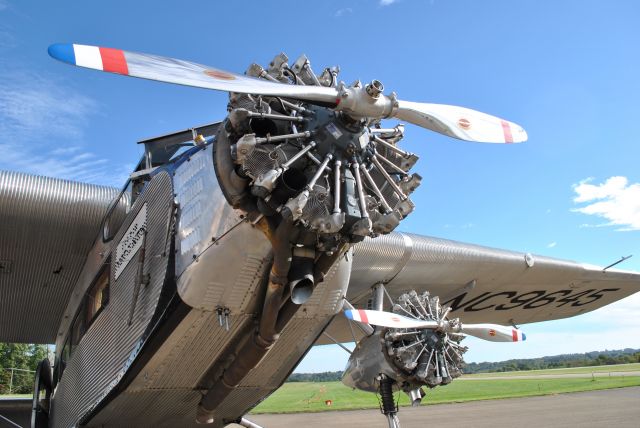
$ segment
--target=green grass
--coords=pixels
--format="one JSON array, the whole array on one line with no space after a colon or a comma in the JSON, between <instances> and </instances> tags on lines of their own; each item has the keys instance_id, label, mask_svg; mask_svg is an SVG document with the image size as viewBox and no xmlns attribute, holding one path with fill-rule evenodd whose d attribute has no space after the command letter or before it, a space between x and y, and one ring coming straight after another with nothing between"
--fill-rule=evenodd
<instances>
[{"instance_id":1,"label":"green grass","mask_svg":"<svg viewBox=\"0 0 640 428\"><path fill-rule=\"evenodd\" d=\"M538 370L518 371L502 372L480 373L465 375L466 378L481 377L504 377L515 376L538 375L552 375L589 373L627 372L636 371L640 371L640 363L632 363L630 364L623 364L582 367L570 368L548 369Z\"/></svg>"},{"instance_id":2,"label":"green grass","mask_svg":"<svg viewBox=\"0 0 640 428\"><path fill-rule=\"evenodd\" d=\"M423 404L433 404L531 396L636 386L640 386L640 375L630 377L594 378L544 379L507 379L466 382L457 382L428 391ZM377 398L374 394L350 389L339 382L301 382L299 383L287 383L254 409L252 413L286 413L378 408ZM400 394L400 405L409 405L408 397L404 394ZM325 400L332 400L332 406L325 405Z\"/></svg>"},{"instance_id":3,"label":"green grass","mask_svg":"<svg viewBox=\"0 0 640 428\"><path fill-rule=\"evenodd\" d=\"M31 398L32 396L32 394L0 394L0 398L6 399L13 398Z\"/></svg>"}]
</instances>

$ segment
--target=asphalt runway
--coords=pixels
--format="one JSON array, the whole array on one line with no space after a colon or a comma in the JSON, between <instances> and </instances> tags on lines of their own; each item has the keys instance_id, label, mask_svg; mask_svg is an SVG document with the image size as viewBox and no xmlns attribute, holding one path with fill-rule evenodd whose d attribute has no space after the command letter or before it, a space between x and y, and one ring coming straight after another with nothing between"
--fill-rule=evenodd
<instances>
[{"instance_id":1,"label":"asphalt runway","mask_svg":"<svg viewBox=\"0 0 640 428\"><path fill-rule=\"evenodd\" d=\"M640 428L640 387L625 388L554 395L548 396L505 399L424 406L416 408L406 407L401 408L399 415L402 428L433 427L459 428L534 427L538 428L593 427ZM299 427L310 428L323 427L358 427L387 428L386 420L376 409L360 411L341 411L284 415L252 415L248 419L266 428Z\"/></svg>"}]
</instances>

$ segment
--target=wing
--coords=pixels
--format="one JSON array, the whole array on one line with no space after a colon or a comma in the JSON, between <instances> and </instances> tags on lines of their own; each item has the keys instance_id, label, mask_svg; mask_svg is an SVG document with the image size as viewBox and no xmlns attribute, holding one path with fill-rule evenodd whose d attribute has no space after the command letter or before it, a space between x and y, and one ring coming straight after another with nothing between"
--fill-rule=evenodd
<instances>
[{"instance_id":1,"label":"wing","mask_svg":"<svg viewBox=\"0 0 640 428\"><path fill-rule=\"evenodd\" d=\"M88 253L98 235L102 219L110 204L119 193L118 189L0 170L0 342L54 343L58 326Z\"/></svg>"},{"instance_id":2,"label":"wing","mask_svg":"<svg viewBox=\"0 0 640 428\"><path fill-rule=\"evenodd\" d=\"M591 311L640 291L640 273L611 270L604 271L599 267L546 257L496 249L441 239L401 233L393 233L374 239L369 239L355 246L353 266L347 299L358 308L366 308L372 285L382 281L393 298L408 290L427 291L440 297L441 302L452 308L451 315L467 323L521 324L569 317ZM345 318L339 315L326 331L340 341L353 341L353 336ZM320 343L330 343L323 339Z\"/></svg>"}]
</instances>

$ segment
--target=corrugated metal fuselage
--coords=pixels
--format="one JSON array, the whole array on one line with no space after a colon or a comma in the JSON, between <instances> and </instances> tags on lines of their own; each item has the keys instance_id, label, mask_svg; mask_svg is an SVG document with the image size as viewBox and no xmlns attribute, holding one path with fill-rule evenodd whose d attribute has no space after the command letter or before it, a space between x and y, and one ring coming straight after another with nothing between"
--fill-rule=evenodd
<instances>
[{"instance_id":1,"label":"corrugated metal fuselage","mask_svg":"<svg viewBox=\"0 0 640 428\"><path fill-rule=\"evenodd\" d=\"M169 165L156 170L135 201L115 236L106 243L101 235L90 252L68 306L57 345L59 373L61 353L70 336L78 309L106 264L110 280L109 301L91 323L75 346L55 389L50 420L52 426L194 426L197 405L213 373L208 372L220 358L233 359L235 346L254 331L257 310L261 304L272 257L270 242L245 217L243 212L232 208L225 199L216 179L210 146L188 152ZM216 410L214 424L219 426L236 419L280 386L341 307L351 268L351 258L347 254L333 269L311 298L297 313L266 356ZM142 227L147 236L143 243L133 237Z\"/></svg>"}]
</instances>

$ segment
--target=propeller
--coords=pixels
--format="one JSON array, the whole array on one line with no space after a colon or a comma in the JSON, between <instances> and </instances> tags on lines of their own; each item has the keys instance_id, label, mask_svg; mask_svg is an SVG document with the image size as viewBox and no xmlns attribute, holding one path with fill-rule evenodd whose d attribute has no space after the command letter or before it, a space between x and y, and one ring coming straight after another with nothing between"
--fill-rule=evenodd
<instances>
[{"instance_id":1,"label":"propeller","mask_svg":"<svg viewBox=\"0 0 640 428\"><path fill-rule=\"evenodd\" d=\"M516 342L526 340L526 335L521 331L516 329L495 324L461 324L444 321L440 323L436 321L415 319L394 313L382 311L353 309L344 311L345 315L348 319L367 324L378 326L391 328L418 329L424 328L433 329L437 329L448 332L458 333L458 332L476 337L482 339L495 342Z\"/></svg>"},{"instance_id":2,"label":"propeller","mask_svg":"<svg viewBox=\"0 0 640 428\"><path fill-rule=\"evenodd\" d=\"M347 87L342 84L337 88L313 85L290 85L241 75L187 61L147 54L130 52L117 49L75 44L53 44L48 50L50 56L63 62L82 67L141 78L214 90L298 99L331 107L355 117L379 119L393 117L457 139L479 142L500 143L516 143L526 141L527 135L523 128L516 124L493 116L462 107L397 100L395 93L388 96L381 94L384 88L379 81L373 81L365 87L358 85Z\"/></svg>"}]
</instances>

